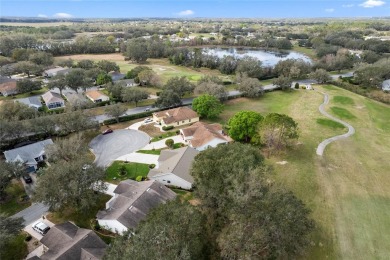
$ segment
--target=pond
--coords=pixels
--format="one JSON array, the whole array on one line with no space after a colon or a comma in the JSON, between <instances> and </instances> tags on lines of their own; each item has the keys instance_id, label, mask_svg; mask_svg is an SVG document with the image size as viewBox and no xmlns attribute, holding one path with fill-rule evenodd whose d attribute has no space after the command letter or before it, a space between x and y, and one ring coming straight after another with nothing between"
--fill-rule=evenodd
<instances>
[{"instance_id":1,"label":"pond","mask_svg":"<svg viewBox=\"0 0 390 260\"><path fill-rule=\"evenodd\" d=\"M305 55L294 51L272 51L257 49L233 48L202 48L203 53L217 56L221 58L225 56L233 56L237 58L243 58L244 56L248 56L256 58L262 62L262 66L269 66L274 67L280 60L293 59L301 59L307 62L312 63L311 59Z\"/></svg>"}]
</instances>

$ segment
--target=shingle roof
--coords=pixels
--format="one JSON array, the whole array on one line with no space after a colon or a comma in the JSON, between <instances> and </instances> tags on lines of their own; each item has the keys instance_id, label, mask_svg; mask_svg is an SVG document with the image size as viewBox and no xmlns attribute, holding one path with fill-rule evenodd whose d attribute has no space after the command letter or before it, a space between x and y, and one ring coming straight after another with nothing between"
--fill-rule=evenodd
<instances>
[{"instance_id":1,"label":"shingle roof","mask_svg":"<svg viewBox=\"0 0 390 260\"><path fill-rule=\"evenodd\" d=\"M175 122L196 118L198 117L197 113L191 109L187 107L178 107L180 108L176 108L164 111L158 112L155 113L156 116L160 118L162 117L165 124L169 124Z\"/></svg>"},{"instance_id":2,"label":"shingle roof","mask_svg":"<svg viewBox=\"0 0 390 260\"><path fill-rule=\"evenodd\" d=\"M129 228L135 228L142 219L144 219L149 210L160 204L172 199L176 197L176 194L168 188L154 180L148 181L138 182L130 180L125 180L120 183L114 191L118 195L110 205L110 208L103 211L99 211L97 215L97 219L113 220L117 220L125 226Z\"/></svg>"},{"instance_id":3,"label":"shingle roof","mask_svg":"<svg viewBox=\"0 0 390 260\"><path fill-rule=\"evenodd\" d=\"M92 91L88 91L84 94L90 98L94 100L96 100L104 98L108 98L108 96L97 90L90 90Z\"/></svg>"},{"instance_id":4,"label":"shingle roof","mask_svg":"<svg viewBox=\"0 0 390 260\"><path fill-rule=\"evenodd\" d=\"M184 136L187 137L192 136L193 138L188 141L192 144L190 145L195 148L200 147L208 143L214 139L219 139L223 141L229 142L232 141L230 137L226 136L224 136L221 132L223 127L219 124L208 124L200 122L197 122L191 126L181 130L182 131Z\"/></svg>"},{"instance_id":5,"label":"shingle roof","mask_svg":"<svg viewBox=\"0 0 390 260\"><path fill-rule=\"evenodd\" d=\"M115 71L110 72L108 73L111 77L113 81L117 81L123 79L125 76L126 75L119 72Z\"/></svg>"},{"instance_id":6,"label":"shingle roof","mask_svg":"<svg viewBox=\"0 0 390 260\"><path fill-rule=\"evenodd\" d=\"M0 84L0 92L4 93L12 94L17 93L17 87L16 80L10 80L12 81L7 81L3 83Z\"/></svg>"},{"instance_id":7,"label":"shingle roof","mask_svg":"<svg viewBox=\"0 0 390 260\"><path fill-rule=\"evenodd\" d=\"M105 248L108 246L91 230L80 228L69 222L64 223L53 226L49 231L40 241L43 244L48 248L48 251L39 258L43 259L62 259L66 260L83 259L102 259Z\"/></svg>"},{"instance_id":8,"label":"shingle roof","mask_svg":"<svg viewBox=\"0 0 390 260\"><path fill-rule=\"evenodd\" d=\"M4 153L6 160L11 162L15 161L15 159L19 158L26 162L33 160L36 161L33 159L40 156L44 153L44 149L46 145L53 144L53 143L52 139L46 139L46 140L38 142L24 146L10 150L4 152Z\"/></svg>"},{"instance_id":9,"label":"shingle roof","mask_svg":"<svg viewBox=\"0 0 390 260\"><path fill-rule=\"evenodd\" d=\"M159 164L159 167L151 170L148 175L150 177L158 176L163 174L172 173L181 178L187 181L192 184L194 180L190 173L191 166L193 161L195 157L199 152L193 148L189 147L178 148L180 149L170 150L164 150L162 151L158 160Z\"/></svg>"},{"instance_id":10,"label":"shingle roof","mask_svg":"<svg viewBox=\"0 0 390 260\"><path fill-rule=\"evenodd\" d=\"M64 102L64 101L60 94L59 93L51 92L53 91L49 91L42 95L42 97L43 99L46 104L57 102Z\"/></svg>"}]
</instances>

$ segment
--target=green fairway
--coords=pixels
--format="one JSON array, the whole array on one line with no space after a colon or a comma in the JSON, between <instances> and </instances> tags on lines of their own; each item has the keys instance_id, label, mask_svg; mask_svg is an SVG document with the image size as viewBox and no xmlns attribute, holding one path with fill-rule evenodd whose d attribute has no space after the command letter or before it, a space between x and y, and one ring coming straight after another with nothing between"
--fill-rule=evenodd
<instances>
[{"instance_id":1,"label":"green fairway","mask_svg":"<svg viewBox=\"0 0 390 260\"><path fill-rule=\"evenodd\" d=\"M331 112L332 110L333 114L342 119L354 119L355 117L350 111L344 108L338 107L331 107Z\"/></svg>"},{"instance_id":2,"label":"green fairway","mask_svg":"<svg viewBox=\"0 0 390 260\"><path fill-rule=\"evenodd\" d=\"M228 101L222 114L216 121L224 123L235 113L241 110L251 110L259 112L264 115L271 112L286 113L298 122L300 136L298 144L285 152L267 159L274 170L277 181L289 188L312 210L312 217L316 223L316 228L311 237L311 245L308 252L302 259L387 259L390 255L389 217L390 213L390 190L387 185L390 181L388 158L390 158L390 106L379 103L331 85L324 86L315 86L315 89L330 94L330 103L326 107L327 111L344 118L354 116L353 120L347 119L356 129L356 133L352 137L332 143L326 149L323 157L317 156L315 152L317 145L326 138L345 133L347 129L328 119L324 119L317 109L323 101L323 95L315 91L297 91L286 93L280 91L268 93L257 99L239 99ZM275 164L284 160L286 164ZM337 107L335 114L332 107ZM334 98L337 96L346 98Z\"/></svg>"}]
</instances>

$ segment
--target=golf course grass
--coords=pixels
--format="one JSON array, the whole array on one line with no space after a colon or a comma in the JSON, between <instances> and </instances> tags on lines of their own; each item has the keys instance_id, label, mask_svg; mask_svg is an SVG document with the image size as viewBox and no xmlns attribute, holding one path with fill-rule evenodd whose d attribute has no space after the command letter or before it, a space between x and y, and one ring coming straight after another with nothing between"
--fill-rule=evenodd
<instances>
[{"instance_id":1,"label":"golf course grass","mask_svg":"<svg viewBox=\"0 0 390 260\"><path fill-rule=\"evenodd\" d=\"M215 122L226 123L229 118L237 112L243 110L257 111L264 115L272 112L283 113L292 117L298 123L300 136L298 144L287 151L266 160L274 170L277 181L293 191L312 211L311 215L316 223L316 228L311 237L311 244L307 253L302 259L387 259L390 255L390 203L390 190L388 186L390 179L388 158L390 158L390 106L366 98L331 85L324 86L315 86L315 89L330 94L330 103L325 107L328 112L353 125L357 131L352 137L335 142L327 147L323 156L316 155L316 149L319 143L329 137L345 133L348 130L328 121L318 120L323 118L317 109L323 100L323 95L316 91L270 92L257 99L239 99L228 101L222 114ZM283 164L275 164L282 161L288 162Z\"/></svg>"}]
</instances>

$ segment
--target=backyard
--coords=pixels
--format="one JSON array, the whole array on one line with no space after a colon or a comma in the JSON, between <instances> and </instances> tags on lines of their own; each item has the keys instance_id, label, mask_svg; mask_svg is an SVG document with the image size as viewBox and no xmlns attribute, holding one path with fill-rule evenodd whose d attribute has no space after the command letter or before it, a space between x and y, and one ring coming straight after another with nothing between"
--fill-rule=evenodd
<instances>
[{"instance_id":1,"label":"backyard","mask_svg":"<svg viewBox=\"0 0 390 260\"><path fill-rule=\"evenodd\" d=\"M19 180L14 179L12 182L6 189L7 196L4 201L0 201L0 212L8 216L12 215L30 206L31 204L30 200L29 200L27 195L25 192L24 187L20 180Z\"/></svg>"},{"instance_id":2,"label":"backyard","mask_svg":"<svg viewBox=\"0 0 390 260\"><path fill-rule=\"evenodd\" d=\"M147 173L148 174L150 169L148 164L145 164L132 162L114 161L111 166L108 167L106 171L106 181L117 184L118 183L123 180L130 179L131 179L135 180L138 176L147 177Z\"/></svg>"},{"instance_id":3,"label":"backyard","mask_svg":"<svg viewBox=\"0 0 390 260\"><path fill-rule=\"evenodd\" d=\"M315 91L300 90L291 92L270 92L257 99L236 99L227 102L224 111L216 121L224 124L235 113L242 110L251 110L259 112L264 115L271 112L284 113L292 117L299 125L300 135L299 142L289 150L266 160L273 167L276 179L294 192L312 211L312 217L316 222L316 229L311 238L311 245L305 259L385 259L389 254L390 234L386 231L390 229L390 192L388 185L390 178L388 171L388 158L390 158L390 107L388 106L333 86L315 86L315 89L329 93L330 102L326 109L331 114L342 117L356 128L356 134L349 138L333 143L327 147L323 157L317 156L315 152L317 145L326 138L345 133L346 129L323 119L317 108L323 101L323 95Z\"/></svg>"}]
</instances>

